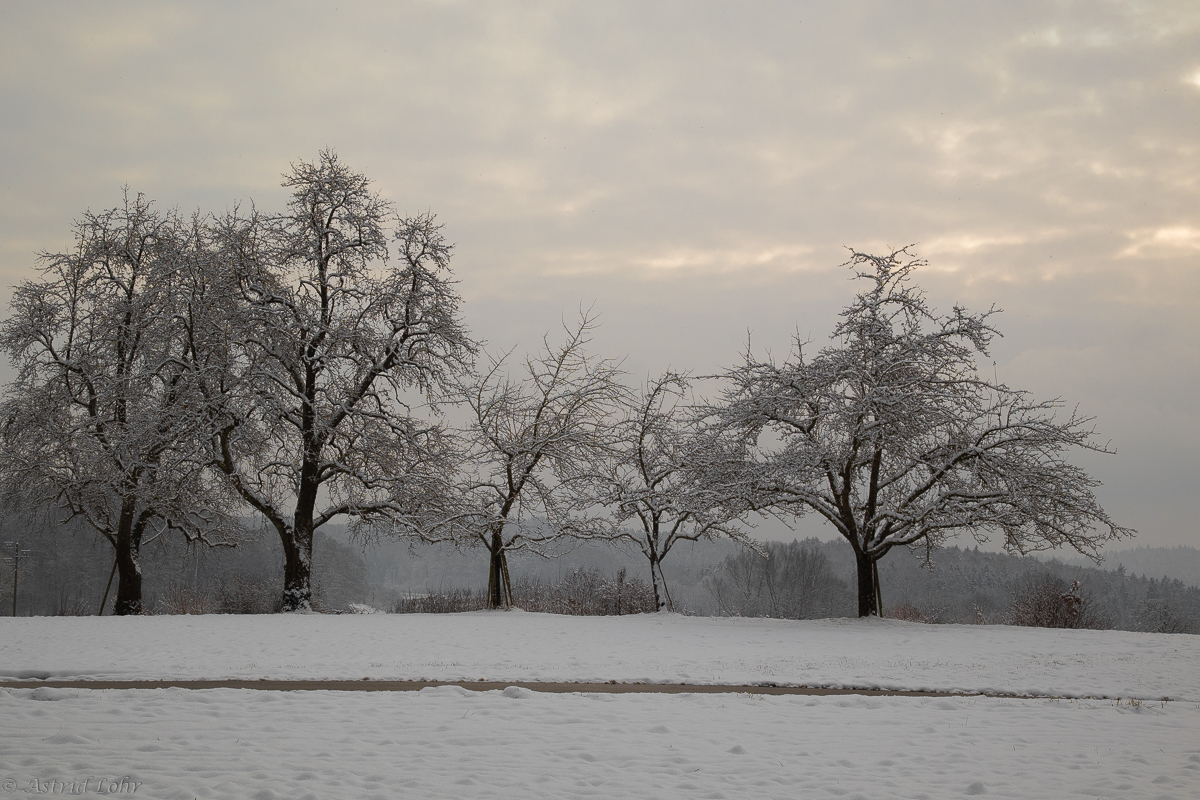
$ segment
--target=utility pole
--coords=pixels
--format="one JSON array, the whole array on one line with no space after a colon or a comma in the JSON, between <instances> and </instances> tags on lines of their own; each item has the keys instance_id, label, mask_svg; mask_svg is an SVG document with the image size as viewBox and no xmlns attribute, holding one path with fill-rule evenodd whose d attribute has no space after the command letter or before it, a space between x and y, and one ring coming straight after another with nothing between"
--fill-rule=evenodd
<instances>
[{"instance_id":1,"label":"utility pole","mask_svg":"<svg viewBox=\"0 0 1200 800\"><path fill-rule=\"evenodd\" d=\"M29 557L30 551L21 549L19 542L14 541L4 542L6 547L11 547L14 555L3 558L5 562L12 564L14 570L13 583L12 612L14 618L17 614L17 596L19 573L19 565L21 561Z\"/></svg>"}]
</instances>

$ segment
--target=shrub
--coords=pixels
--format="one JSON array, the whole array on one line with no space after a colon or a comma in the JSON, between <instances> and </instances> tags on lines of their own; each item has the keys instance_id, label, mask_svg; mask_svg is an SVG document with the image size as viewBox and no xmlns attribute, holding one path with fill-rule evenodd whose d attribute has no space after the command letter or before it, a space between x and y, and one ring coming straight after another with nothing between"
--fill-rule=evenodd
<instances>
[{"instance_id":1,"label":"shrub","mask_svg":"<svg viewBox=\"0 0 1200 800\"><path fill-rule=\"evenodd\" d=\"M1158 598L1151 598L1142 602L1138 609L1137 618L1137 629L1147 632L1162 633L1196 633L1200 628L1193 617L1173 606L1169 600Z\"/></svg>"},{"instance_id":2,"label":"shrub","mask_svg":"<svg viewBox=\"0 0 1200 800\"><path fill-rule=\"evenodd\" d=\"M487 607L485 592L481 590L452 588L436 591L431 590L421 595L412 594L402 597L391 609L393 613L455 613L481 610Z\"/></svg>"},{"instance_id":3,"label":"shrub","mask_svg":"<svg viewBox=\"0 0 1200 800\"><path fill-rule=\"evenodd\" d=\"M612 579L607 578L597 570L574 569L555 582L537 581L517 581L512 585L513 607L527 611L574 615L619 615L654 612L655 604L651 587L639 578L628 578L624 568ZM451 613L487 609L486 591L452 588L403 598L391 609L395 613Z\"/></svg>"},{"instance_id":4,"label":"shrub","mask_svg":"<svg viewBox=\"0 0 1200 800\"><path fill-rule=\"evenodd\" d=\"M1047 574L1028 577L1014 593L1014 600L1005 620L1007 624L1036 627L1082 629L1097 629L1109 627L1098 617L1089 596L1081 592L1079 582L1074 580L1068 588L1064 580Z\"/></svg>"},{"instance_id":5,"label":"shrub","mask_svg":"<svg viewBox=\"0 0 1200 800\"><path fill-rule=\"evenodd\" d=\"M162 614L202 614L209 613L211 609L211 604L207 594L191 588L176 585L170 587L159 600L156 611Z\"/></svg>"},{"instance_id":6,"label":"shrub","mask_svg":"<svg viewBox=\"0 0 1200 800\"><path fill-rule=\"evenodd\" d=\"M235 575L230 577L221 577L218 583L214 608L215 613L228 614L254 614L275 613L280 610L281 603L277 587L271 582L264 579L246 577L241 575Z\"/></svg>"},{"instance_id":7,"label":"shrub","mask_svg":"<svg viewBox=\"0 0 1200 800\"><path fill-rule=\"evenodd\" d=\"M931 622L922 612L918 607L910 604L902 604L889 608L885 613L885 617L904 621L926 623Z\"/></svg>"}]
</instances>

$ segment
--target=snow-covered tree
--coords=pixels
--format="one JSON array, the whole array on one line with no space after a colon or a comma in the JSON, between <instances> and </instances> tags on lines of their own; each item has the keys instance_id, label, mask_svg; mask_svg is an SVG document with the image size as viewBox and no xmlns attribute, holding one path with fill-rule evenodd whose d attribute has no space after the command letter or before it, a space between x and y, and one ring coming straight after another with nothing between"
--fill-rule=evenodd
<instances>
[{"instance_id":1,"label":"snow-covered tree","mask_svg":"<svg viewBox=\"0 0 1200 800\"><path fill-rule=\"evenodd\" d=\"M0 347L10 355L19 375L4 391L3 475L6 498L22 505L48 507L85 520L113 546L119 579L114 609L116 614L136 614L142 611L142 576L139 553L147 539L171 527L193 542L226 543L237 528L223 512L223 496L204 469L206 430L211 414L196 380L197 343L189 338L189 328L211 289L199 230L172 213L160 214L143 196L126 197L123 206L97 214L87 213L76 225L73 252L41 254L42 277L18 285L11 303L12 314L0 327Z\"/></svg>"},{"instance_id":2,"label":"snow-covered tree","mask_svg":"<svg viewBox=\"0 0 1200 800\"><path fill-rule=\"evenodd\" d=\"M448 540L483 546L489 553L488 606L503 607L512 603L507 553L522 549L544 555L565 539L612 538L611 522L598 512L592 495L593 467L610 443L612 420L624 392L617 363L587 353L595 319L584 314L575 327L565 327L565 341L555 345L545 336L541 354L527 357L521 367L510 372L506 356L492 359L486 371L462 387L462 397L470 413L470 422L460 434L467 447L465 478L456 495L455 507L423 531L427 541Z\"/></svg>"},{"instance_id":3,"label":"snow-covered tree","mask_svg":"<svg viewBox=\"0 0 1200 800\"><path fill-rule=\"evenodd\" d=\"M1112 522L1091 491L1098 483L1066 458L1076 448L1109 453L1095 438L1090 418L1063 411L1060 400L1040 401L981 374L975 361L997 333L989 322L995 311L974 315L957 306L947 315L936 314L910 279L912 271L925 263L903 249L883 256L853 252L849 264L870 286L843 310L831 344L810 357L800 340L783 364L747 354L743 365L726 373L729 386L722 403L711 410L713 424L751 449L742 464L764 498L782 513L816 512L836 528L852 547L857 561L859 616L877 611L876 562L897 546L924 546L927 553L950 536L967 531L980 541L998 532L1007 551L1021 552L1067 546L1094 557L1101 543L1134 533Z\"/></svg>"},{"instance_id":4,"label":"snow-covered tree","mask_svg":"<svg viewBox=\"0 0 1200 800\"><path fill-rule=\"evenodd\" d=\"M226 422L213 441L214 461L239 496L278 532L285 556L283 610L310 608L313 531L341 514L363 523L412 512L413 507L444 493L451 468L447 438L432 416L419 416L412 406L429 402L470 359L476 347L461 322L449 264L452 248L431 214L399 219L388 202L372 192L368 178L349 169L329 150L314 163L298 162L283 182L293 193L285 214L228 221L224 228L225 250L240 274L243 308L236 374L226 379L222 391Z\"/></svg>"},{"instance_id":5,"label":"snow-covered tree","mask_svg":"<svg viewBox=\"0 0 1200 800\"><path fill-rule=\"evenodd\" d=\"M600 501L614 509L621 537L634 543L648 560L656 606L660 610L671 602L661 562L678 542L727 537L744 544L752 544L745 531L745 516L752 504L751 487L737 480L730 483L705 467L729 461L716 453L724 444L720 439L703 435L683 402L689 384L684 376L670 371L652 382L626 404L625 417L614 426L615 435L598 481Z\"/></svg>"}]
</instances>

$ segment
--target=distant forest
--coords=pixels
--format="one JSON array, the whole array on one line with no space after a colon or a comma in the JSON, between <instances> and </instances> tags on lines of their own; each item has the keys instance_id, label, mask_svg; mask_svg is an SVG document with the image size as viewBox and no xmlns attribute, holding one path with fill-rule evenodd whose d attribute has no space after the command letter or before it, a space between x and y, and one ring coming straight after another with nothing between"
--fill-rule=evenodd
<instances>
[{"instance_id":1,"label":"distant forest","mask_svg":"<svg viewBox=\"0 0 1200 800\"><path fill-rule=\"evenodd\" d=\"M1087 614L1081 626L1157 632L1200 633L1200 550L1189 547L1161 548L1140 547L1109 553L1101 566L948 547L934 552L934 568L925 568L917 556L900 550L879 562L884 615L933 623L1017 623L1013 610L1038 592L1070 596L1072 582ZM765 545L767 558L726 540L681 545L664 571L675 610L693 614L811 618L855 616L854 559L846 542L810 540ZM353 540L343 526L328 526L328 532L317 532L314 556L314 607L332 613L368 609L401 610L409 598L480 588L487 582L488 554L481 550L459 550L447 545L370 544ZM278 609L281 548L277 537L253 530L234 548L188 548L162 540L151 542L143 552L146 604L149 613L269 613ZM13 541L25 533L17 599L17 615L94 615L99 612L111 569L111 547L86 529L10 518L0 529L0 541ZM580 572L595 576L590 586L621 577L632 586L644 585L646 564L641 554L606 545L585 545L548 560L528 554L512 561L514 583L552 585ZM0 615L12 614L13 567L9 562L0 567ZM111 613L113 594L110 590L104 614Z\"/></svg>"}]
</instances>

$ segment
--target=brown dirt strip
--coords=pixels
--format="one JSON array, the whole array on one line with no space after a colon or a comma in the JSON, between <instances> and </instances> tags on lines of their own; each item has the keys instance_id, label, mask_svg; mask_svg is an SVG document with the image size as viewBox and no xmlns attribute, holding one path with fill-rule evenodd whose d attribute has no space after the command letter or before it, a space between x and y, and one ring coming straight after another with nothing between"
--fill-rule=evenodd
<instances>
[{"instance_id":1,"label":"brown dirt strip","mask_svg":"<svg viewBox=\"0 0 1200 800\"><path fill-rule=\"evenodd\" d=\"M45 680L0 681L0 688L133 689L220 689L224 688L281 691L323 690L328 691L415 691L436 686L457 686L473 691L501 690L514 686L539 692L560 693L745 693L764 695L857 695L899 697L948 697L979 696L1019 698L1032 696L1000 693L814 687L804 686L704 684L601 683L494 681L434 681L358 680L265 680Z\"/></svg>"}]
</instances>

